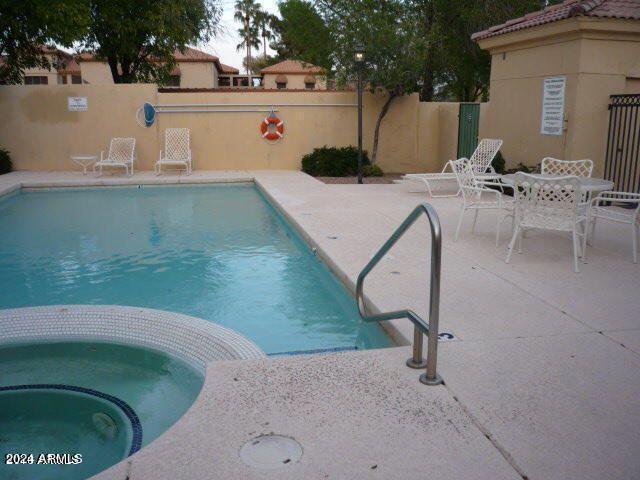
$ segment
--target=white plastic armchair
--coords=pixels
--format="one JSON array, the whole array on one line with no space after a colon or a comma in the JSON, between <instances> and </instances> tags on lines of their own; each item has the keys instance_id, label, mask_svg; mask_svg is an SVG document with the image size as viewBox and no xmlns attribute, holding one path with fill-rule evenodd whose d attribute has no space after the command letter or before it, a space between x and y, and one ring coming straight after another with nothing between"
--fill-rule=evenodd
<instances>
[{"instance_id":1,"label":"white plastic armchair","mask_svg":"<svg viewBox=\"0 0 640 480\"><path fill-rule=\"evenodd\" d=\"M186 170L187 175L192 173L192 158L190 146L190 130L187 128L169 128L165 130L165 144L164 157L161 149L159 158L154 167L157 175L160 175L162 166L183 166Z\"/></svg>"},{"instance_id":2,"label":"white plastic armchair","mask_svg":"<svg viewBox=\"0 0 640 480\"><path fill-rule=\"evenodd\" d=\"M564 176L591 177L593 169L593 161L589 159L577 160L573 161L567 160L561 160L550 157L545 157L541 163L541 174Z\"/></svg>"},{"instance_id":3,"label":"white plastic armchair","mask_svg":"<svg viewBox=\"0 0 640 480\"><path fill-rule=\"evenodd\" d=\"M498 245L500 236L500 228L503 221L508 217L513 217L513 200L505 196L499 191L494 189L488 188L488 185L499 185L490 182L479 180L474 173L472 164L465 158L449 162L450 167L454 173L461 193L463 202L460 210L458 222L454 237L454 241L458 240L460 230L462 225L464 214L467 210L475 210L472 231L475 231L479 210L488 209L498 210L497 224L496 229L496 246Z\"/></svg>"},{"instance_id":4,"label":"white plastic armchair","mask_svg":"<svg viewBox=\"0 0 640 480\"><path fill-rule=\"evenodd\" d=\"M503 141L499 139L482 139L478 144L470 159L464 159L469 163L474 174L479 180L495 179L500 178L491 165L493 160L502 146ZM404 175L403 180L423 181L431 197L451 197L461 195L461 191L459 188L455 194L434 195L432 189L432 183L440 181L456 181L456 176L453 171L447 172L451 165L451 161L448 161L444 166L441 172L435 173L428 173L408 174Z\"/></svg>"},{"instance_id":5,"label":"white plastic armchair","mask_svg":"<svg viewBox=\"0 0 640 480\"><path fill-rule=\"evenodd\" d=\"M578 260L583 246L580 237L584 238L586 231L586 216L580 213L578 206L582 194L579 177L569 176L555 178L541 177L520 172L515 175L514 183L515 209L515 226L505 262L509 264L514 247L517 242L519 252L522 252L522 241L523 233L529 229L539 229L557 231L571 232L573 243L574 271L579 273Z\"/></svg>"},{"instance_id":6,"label":"white plastic armchair","mask_svg":"<svg viewBox=\"0 0 640 480\"><path fill-rule=\"evenodd\" d=\"M95 174L96 167L99 167L99 174L102 175L103 167L117 167L124 168L127 175L132 175L134 172L135 148L135 138L116 138L111 138L107 156L104 155L104 151L101 151L100 160L93 165L93 170Z\"/></svg>"},{"instance_id":7,"label":"white plastic armchair","mask_svg":"<svg viewBox=\"0 0 640 480\"><path fill-rule=\"evenodd\" d=\"M640 235L640 193L609 191L600 193L598 196L591 200L587 218L587 224L590 228L589 240L592 245L595 234L595 225L598 218L619 223L631 225L632 245L632 255L634 263L638 263L638 238ZM587 242L585 237L583 247L584 253L583 260L586 260L586 248ZM620 204L631 206L629 209L621 208Z\"/></svg>"}]
</instances>

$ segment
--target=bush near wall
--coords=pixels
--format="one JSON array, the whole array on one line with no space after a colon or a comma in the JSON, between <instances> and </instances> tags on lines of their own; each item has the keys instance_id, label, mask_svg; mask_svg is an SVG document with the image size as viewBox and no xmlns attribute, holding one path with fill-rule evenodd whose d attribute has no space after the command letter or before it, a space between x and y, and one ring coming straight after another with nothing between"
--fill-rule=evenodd
<instances>
[{"instance_id":1,"label":"bush near wall","mask_svg":"<svg viewBox=\"0 0 640 480\"><path fill-rule=\"evenodd\" d=\"M12 171L12 162L10 156L10 152L5 149L0 148L0 175L8 173Z\"/></svg>"},{"instance_id":2,"label":"bush near wall","mask_svg":"<svg viewBox=\"0 0 640 480\"><path fill-rule=\"evenodd\" d=\"M340 177L353 176L357 175L358 159L358 152L357 148L353 146L341 147L329 147L325 146L315 149L301 159L302 171L312 176ZM362 163L364 176L382 176L384 172L376 165L372 165L366 151L363 151Z\"/></svg>"}]
</instances>

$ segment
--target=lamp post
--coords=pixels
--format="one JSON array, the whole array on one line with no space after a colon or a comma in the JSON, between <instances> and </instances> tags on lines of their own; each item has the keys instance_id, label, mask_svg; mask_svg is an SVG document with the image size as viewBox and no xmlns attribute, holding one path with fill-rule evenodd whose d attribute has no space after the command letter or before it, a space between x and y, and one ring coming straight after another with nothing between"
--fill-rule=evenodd
<instances>
[{"instance_id":1,"label":"lamp post","mask_svg":"<svg viewBox=\"0 0 640 480\"><path fill-rule=\"evenodd\" d=\"M365 55L365 47L361 44L357 44L355 47L355 61L357 68L357 97L358 119L358 161L357 184L363 184L362 163L362 73Z\"/></svg>"}]
</instances>

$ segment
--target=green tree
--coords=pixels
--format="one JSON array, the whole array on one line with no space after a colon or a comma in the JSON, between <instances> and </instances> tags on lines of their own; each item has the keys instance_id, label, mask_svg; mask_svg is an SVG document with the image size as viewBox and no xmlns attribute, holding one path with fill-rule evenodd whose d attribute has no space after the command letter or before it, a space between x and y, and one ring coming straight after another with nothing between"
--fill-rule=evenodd
<instances>
[{"instance_id":1,"label":"green tree","mask_svg":"<svg viewBox=\"0 0 640 480\"><path fill-rule=\"evenodd\" d=\"M42 47L46 44L55 44L70 47L73 41L82 35L88 23L88 3L84 0L59 0L46 2L39 0L0 0L0 55L4 60L0 65L0 83L22 83L25 69L37 67L46 69L51 67Z\"/></svg>"},{"instance_id":2,"label":"green tree","mask_svg":"<svg viewBox=\"0 0 640 480\"><path fill-rule=\"evenodd\" d=\"M83 39L83 47L94 52L98 58L102 58L108 63L115 83L127 83L157 81L161 83L166 79L175 64L174 55L175 50L184 51L187 45L206 41L216 34L220 12L213 0L90 0L90 21L89 32Z\"/></svg>"},{"instance_id":3,"label":"green tree","mask_svg":"<svg viewBox=\"0 0 640 480\"><path fill-rule=\"evenodd\" d=\"M260 55L251 58L251 64L248 69L256 74L257 74L263 69L267 67L275 64L282 60L275 56L269 56ZM246 70L247 67L246 63L246 59L243 59L243 66Z\"/></svg>"},{"instance_id":4,"label":"green tree","mask_svg":"<svg viewBox=\"0 0 640 480\"><path fill-rule=\"evenodd\" d=\"M331 71L331 55L333 48L331 35L328 27L322 17L311 2L303 0L283 0L278 4L280 18L275 20L273 25L277 40L272 44L272 48L276 51L279 58L284 59L296 59L322 67L327 71Z\"/></svg>"},{"instance_id":5,"label":"green tree","mask_svg":"<svg viewBox=\"0 0 640 480\"><path fill-rule=\"evenodd\" d=\"M253 0L236 0L234 19L241 23L242 27L237 30L242 40L236 47L238 51L246 49L245 64L247 68L247 74L251 74L250 67L252 64L252 49L258 49L260 46L259 35L260 33L256 21L258 15L261 9L261 5Z\"/></svg>"},{"instance_id":6,"label":"green tree","mask_svg":"<svg viewBox=\"0 0 640 480\"><path fill-rule=\"evenodd\" d=\"M441 63L439 75L441 90L438 96L442 99L450 99L458 101L475 101L488 98L488 92L491 60L488 52L481 50L475 41L471 40L471 35L476 32L536 10L540 8L540 0L455 0L435 0L435 25L431 33L431 38L437 37L441 40L438 49L438 58Z\"/></svg>"},{"instance_id":7,"label":"green tree","mask_svg":"<svg viewBox=\"0 0 640 480\"><path fill-rule=\"evenodd\" d=\"M366 47L364 74L366 86L372 92L384 92L388 95L377 116L370 162L376 163L380 127L394 100L403 95L418 91L423 67L422 62L424 44L418 40L419 32L416 16L409 2L398 0L387 0L383 2L376 0L318 0L318 4L332 33L333 59L336 70L336 79L339 84L353 84L357 68L354 57L354 45L360 43Z\"/></svg>"}]
</instances>

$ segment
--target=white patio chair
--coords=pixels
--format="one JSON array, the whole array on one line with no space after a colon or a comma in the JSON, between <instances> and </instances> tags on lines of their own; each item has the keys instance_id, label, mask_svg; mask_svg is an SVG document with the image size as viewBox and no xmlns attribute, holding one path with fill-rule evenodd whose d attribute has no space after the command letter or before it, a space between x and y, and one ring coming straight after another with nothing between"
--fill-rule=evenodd
<instances>
[{"instance_id":1,"label":"white patio chair","mask_svg":"<svg viewBox=\"0 0 640 480\"><path fill-rule=\"evenodd\" d=\"M589 159L577 160L573 161L567 160L561 160L550 157L544 157L540 166L541 174L564 176L573 176L590 178L593 170L593 161ZM586 215L586 211L588 207L590 199L590 194L587 192L583 192L580 202L580 206L583 211L582 213Z\"/></svg>"},{"instance_id":2,"label":"white patio chair","mask_svg":"<svg viewBox=\"0 0 640 480\"><path fill-rule=\"evenodd\" d=\"M531 229L539 229L557 231L571 232L573 243L574 271L579 273L578 258L581 254L582 242L578 239L586 234L586 216L580 213L578 206L581 195L580 180L575 176L569 176L554 178L545 178L520 172L515 175L514 187L515 203L515 226L505 261L508 264L517 241L519 254L522 250L522 239L524 231Z\"/></svg>"},{"instance_id":3,"label":"white patio chair","mask_svg":"<svg viewBox=\"0 0 640 480\"><path fill-rule=\"evenodd\" d=\"M157 175L161 175L161 169L163 165L174 166L184 166L188 175L192 173L192 159L190 145L190 130L187 128L169 128L165 130L165 153L164 158L162 150L160 150L159 158L154 167Z\"/></svg>"},{"instance_id":4,"label":"white patio chair","mask_svg":"<svg viewBox=\"0 0 640 480\"><path fill-rule=\"evenodd\" d=\"M470 163L473 172L477 179L486 180L499 178L491 164L500 149L502 145L503 141L499 139L482 139L478 144L470 159L466 160ZM460 189L454 194L434 195L432 191L432 182L457 180L454 172L446 172L447 168L451 166L449 161L445 165L442 171L438 173L407 174L403 176L404 180L422 181L426 186L428 192L431 197L451 197L460 195L461 191Z\"/></svg>"},{"instance_id":5,"label":"white patio chair","mask_svg":"<svg viewBox=\"0 0 640 480\"><path fill-rule=\"evenodd\" d=\"M571 161L565 160L561 160L550 157L545 157L541 163L541 174L564 176L591 177L593 169L593 161L589 159Z\"/></svg>"},{"instance_id":6,"label":"white patio chair","mask_svg":"<svg viewBox=\"0 0 640 480\"><path fill-rule=\"evenodd\" d=\"M590 232L588 236L589 244L593 243L596 221L598 218L624 224L631 225L632 241L632 254L634 263L638 263L638 238L640 234L640 194L636 193L609 191L600 193L598 196L591 200L587 218L587 226L590 226ZM612 203L617 204L637 205L635 209L626 209L610 204ZM586 261L586 237L583 246L583 260Z\"/></svg>"},{"instance_id":7,"label":"white patio chair","mask_svg":"<svg viewBox=\"0 0 640 480\"><path fill-rule=\"evenodd\" d=\"M104 151L101 151L100 160L93 165L93 170L95 174L96 167L99 167L99 174L102 175L103 167L124 167L127 175L133 175L134 171L135 149L135 138L112 138L110 142L108 154L105 158Z\"/></svg>"},{"instance_id":8,"label":"white patio chair","mask_svg":"<svg viewBox=\"0 0 640 480\"><path fill-rule=\"evenodd\" d=\"M461 193L463 202L461 206L458 222L454 237L454 241L458 240L460 230L462 225L464 214L467 210L475 210L472 231L475 231L476 224L479 211L485 209L498 210L497 228L496 235L496 246L499 244L500 226L505 219L510 216L513 218L513 200L505 196L499 191L494 189L488 188L488 185L499 186L499 184L488 181L481 181L475 176L471 163L466 159L460 159L458 160L449 162L451 168L454 173Z\"/></svg>"}]
</instances>

